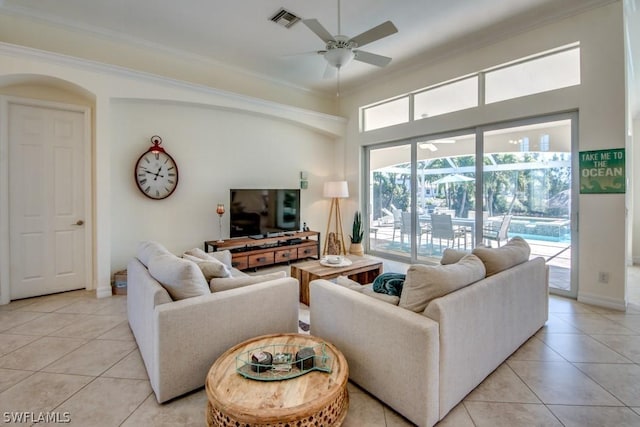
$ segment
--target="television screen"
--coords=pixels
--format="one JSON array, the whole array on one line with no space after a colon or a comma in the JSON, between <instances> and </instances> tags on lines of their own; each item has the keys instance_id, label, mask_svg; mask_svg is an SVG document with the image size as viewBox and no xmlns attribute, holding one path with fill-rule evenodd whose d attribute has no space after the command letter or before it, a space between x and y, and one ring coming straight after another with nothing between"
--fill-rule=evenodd
<instances>
[{"instance_id":1,"label":"television screen","mask_svg":"<svg viewBox=\"0 0 640 427\"><path fill-rule=\"evenodd\" d=\"M300 189L231 189L230 194L230 237L258 236L287 231L296 231L300 229Z\"/></svg>"}]
</instances>

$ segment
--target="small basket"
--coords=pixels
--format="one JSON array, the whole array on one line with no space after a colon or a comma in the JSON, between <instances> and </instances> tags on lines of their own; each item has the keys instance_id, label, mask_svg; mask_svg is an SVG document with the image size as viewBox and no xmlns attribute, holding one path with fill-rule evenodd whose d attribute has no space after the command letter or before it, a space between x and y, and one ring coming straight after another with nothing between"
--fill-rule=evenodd
<instances>
[{"instance_id":1,"label":"small basket","mask_svg":"<svg viewBox=\"0 0 640 427\"><path fill-rule=\"evenodd\" d=\"M332 360L328 354L325 342L314 346L283 344L273 344L254 348L242 353L236 357L236 372L246 378L263 381L270 381L285 380L298 377L314 370L329 373L331 373ZM263 351L270 353L275 356L272 365L255 364L252 360L252 354ZM314 352L313 356L306 357L299 360L295 360L295 356L302 348L312 348ZM314 358L312 367L305 369L308 364L307 360Z\"/></svg>"}]
</instances>

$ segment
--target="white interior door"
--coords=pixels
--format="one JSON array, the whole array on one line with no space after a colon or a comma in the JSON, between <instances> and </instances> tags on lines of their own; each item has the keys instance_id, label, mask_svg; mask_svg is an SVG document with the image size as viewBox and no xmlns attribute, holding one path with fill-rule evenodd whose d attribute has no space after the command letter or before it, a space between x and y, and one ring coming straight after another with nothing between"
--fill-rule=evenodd
<instances>
[{"instance_id":1,"label":"white interior door","mask_svg":"<svg viewBox=\"0 0 640 427\"><path fill-rule=\"evenodd\" d=\"M9 107L9 218L10 240L10 275L11 299L16 299L82 288L86 287L87 262L90 258L86 252L85 183L85 113L78 111L11 103Z\"/></svg>"}]
</instances>

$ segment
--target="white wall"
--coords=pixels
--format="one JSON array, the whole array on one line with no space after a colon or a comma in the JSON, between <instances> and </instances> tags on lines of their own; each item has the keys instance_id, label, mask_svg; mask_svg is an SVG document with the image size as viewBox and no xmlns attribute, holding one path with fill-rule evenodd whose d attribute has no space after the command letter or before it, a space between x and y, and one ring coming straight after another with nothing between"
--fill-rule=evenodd
<instances>
[{"instance_id":1,"label":"white wall","mask_svg":"<svg viewBox=\"0 0 640 427\"><path fill-rule=\"evenodd\" d=\"M574 110L579 111L579 151L625 147L625 88L623 18L621 1L612 4L525 32L494 44L485 46L472 46L468 52L451 56L435 63L426 63L421 67L414 67L382 81L367 81L365 87L342 96L342 115L350 117L347 133L347 175L350 181L358 183L361 177L358 165L362 145L370 144L515 119ZM358 127L358 107L523 57L580 41L582 81L580 86L511 100L371 132L360 134ZM625 237L625 195L579 195L579 246L572 248L572 256L578 257L579 300L619 308L625 308ZM610 273L609 284L598 283L599 271Z\"/></svg>"},{"instance_id":2,"label":"white wall","mask_svg":"<svg viewBox=\"0 0 640 427\"><path fill-rule=\"evenodd\" d=\"M303 218L311 228L321 229L328 213L328 202L321 197L323 178L336 175L336 141L344 135L345 120L339 117L153 75L17 46L0 43L0 93L86 104L92 108L92 207L93 273L88 289L96 289L98 297L111 295L110 283L113 272L124 268L126 259L134 252L133 244L143 238L166 239L168 248L175 251L201 245L205 239L216 238L214 206L233 186L269 186L296 187L299 183L299 171L309 171L311 185L303 193ZM181 180L176 195L163 202L153 202L136 193L133 178L133 167L140 154L150 145L149 137L160 134L181 168ZM8 207L3 204L0 208L0 260L6 263L9 251L6 217ZM0 271L0 302L7 303L9 296L8 275ZM0 178L0 200L7 200L8 185ZM223 152L221 159L214 156L214 147Z\"/></svg>"},{"instance_id":3,"label":"white wall","mask_svg":"<svg viewBox=\"0 0 640 427\"><path fill-rule=\"evenodd\" d=\"M211 107L171 102L160 103L139 101L120 100L112 103L111 119L113 124L111 150L111 189L112 193L111 218L112 234L111 257L112 270L122 269L133 255L138 241L149 239L159 241L176 253L195 247L202 247L204 240L218 239L218 217L215 212L216 203L222 202L229 209L229 188L299 188L300 171L307 171L309 175L309 189L301 191L301 217L311 229L324 232L328 208L322 197L322 186L328 175L333 173L332 164L335 143L327 137L292 124L268 118ZM142 195L133 181L133 169L138 157L151 146L149 139L155 133L163 138L162 145L177 162L179 170L179 183L175 193L165 200L155 201ZM229 232L229 215L223 216L223 232L226 239Z\"/></svg>"}]
</instances>

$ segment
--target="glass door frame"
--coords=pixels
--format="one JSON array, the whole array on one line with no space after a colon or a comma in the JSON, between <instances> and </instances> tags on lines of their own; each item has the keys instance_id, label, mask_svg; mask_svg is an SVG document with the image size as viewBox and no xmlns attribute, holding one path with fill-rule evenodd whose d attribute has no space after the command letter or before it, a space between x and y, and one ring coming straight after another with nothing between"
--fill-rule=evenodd
<instances>
[{"instance_id":1,"label":"glass door frame","mask_svg":"<svg viewBox=\"0 0 640 427\"><path fill-rule=\"evenodd\" d=\"M361 199L366 206L361 210L366 213L366 218L370 218L372 203L370 192L371 185L370 154L371 150L406 145L410 144L411 154L411 247L409 256L393 255L371 250L370 239L370 221L365 221L366 249L367 253L389 259L412 263L425 262L418 260L418 254L416 230L417 218L417 146L419 142L428 139L450 138L456 136L467 134L475 134L476 178L476 201L483 201L484 177L484 132L514 127L523 126L555 121L570 120L571 144L571 189L570 238L571 255L570 270L570 285L569 290L550 288L550 293L573 298L577 298L578 286L578 250L579 190L578 111L573 111L564 113L552 114L477 126L449 132L444 132L409 138L387 143L362 146L362 153L364 161L362 194L366 195ZM482 203L476 203L475 242L482 242Z\"/></svg>"}]
</instances>

